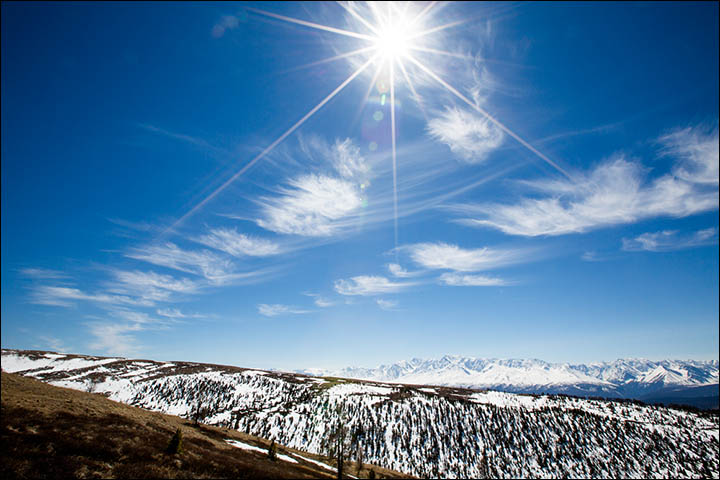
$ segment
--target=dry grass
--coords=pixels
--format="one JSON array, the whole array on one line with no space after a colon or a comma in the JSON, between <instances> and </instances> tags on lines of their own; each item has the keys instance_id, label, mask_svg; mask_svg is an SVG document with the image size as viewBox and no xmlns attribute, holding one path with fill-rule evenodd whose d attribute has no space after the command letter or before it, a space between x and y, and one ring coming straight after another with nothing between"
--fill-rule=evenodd
<instances>
[{"instance_id":1,"label":"dry grass","mask_svg":"<svg viewBox=\"0 0 720 480\"><path fill-rule=\"evenodd\" d=\"M272 462L265 454L234 448L223 440L231 438L266 448L269 441L231 430L204 425L195 426L183 418L148 411L109 400L102 396L48 385L36 380L2 372L2 421L0 471L2 478L213 478L333 478L333 473L300 459L298 464L277 460ZM184 433L182 454L169 455L164 452L177 427ZM392 471L372 466L379 478L405 476ZM279 446L279 453L298 453L309 458L322 459L318 456ZM357 472L355 466L348 465L350 474ZM370 471L366 468L359 473L365 477Z\"/></svg>"}]
</instances>

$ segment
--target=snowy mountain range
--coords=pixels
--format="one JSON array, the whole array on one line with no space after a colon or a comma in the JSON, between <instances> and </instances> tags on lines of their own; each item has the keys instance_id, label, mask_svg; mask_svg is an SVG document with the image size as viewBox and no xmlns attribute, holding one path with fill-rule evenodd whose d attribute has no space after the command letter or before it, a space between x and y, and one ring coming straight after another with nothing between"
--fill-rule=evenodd
<instances>
[{"instance_id":1,"label":"snowy mountain range","mask_svg":"<svg viewBox=\"0 0 720 480\"><path fill-rule=\"evenodd\" d=\"M300 370L296 372L313 375L421 385L437 385L499 390L520 393L559 393L584 396L597 396L613 398L630 398L653 402L672 403L687 403L704 408L718 407L718 361L667 360L653 361L642 359L622 359L611 362L572 365L568 364L549 363L541 360L510 360L488 359L447 355L439 359L424 360L415 358L411 360L373 368L350 367L339 370Z\"/></svg>"},{"instance_id":2,"label":"snowy mountain range","mask_svg":"<svg viewBox=\"0 0 720 480\"><path fill-rule=\"evenodd\" d=\"M59 386L90 391L127 404L187 418L199 417L202 423L226 427L268 439L305 452L324 453L339 425L350 434L348 449L352 458L424 478L717 478L720 469L718 413L688 411L627 401L587 399L553 395L528 395L446 387L435 387L323 377L187 362L164 362L2 349L2 370L34 378Z\"/></svg>"}]
</instances>

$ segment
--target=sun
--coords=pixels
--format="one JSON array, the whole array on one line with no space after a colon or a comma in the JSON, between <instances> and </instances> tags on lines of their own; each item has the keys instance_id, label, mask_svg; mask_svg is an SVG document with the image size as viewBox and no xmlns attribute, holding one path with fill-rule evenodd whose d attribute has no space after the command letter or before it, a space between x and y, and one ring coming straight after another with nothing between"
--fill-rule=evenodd
<instances>
[{"instance_id":1,"label":"sun","mask_svg":"<svg viewBox=\"0 0 720 480\"><path fill-rule=\"evenodd\" d=\"M414 32L406 18L398 18L389 24L381 26L377 29L377 34L374 39L375 47L382 58L391 60L403 58L408 56L413 47L413 39L417 36L417 32Z\"/></svg>"},{"instance_id":2,"label":"sun","mask_svg":"<svg viewBox=\"0 0 720 480\"><path fill-rule=\"evenodd\" d=\"M410 49L410 43L407 36L403 30L390 27L382 31L381 31L376 40L376 46L382 57L391 59L406 56Z\"/></svg>"}]
</instances>

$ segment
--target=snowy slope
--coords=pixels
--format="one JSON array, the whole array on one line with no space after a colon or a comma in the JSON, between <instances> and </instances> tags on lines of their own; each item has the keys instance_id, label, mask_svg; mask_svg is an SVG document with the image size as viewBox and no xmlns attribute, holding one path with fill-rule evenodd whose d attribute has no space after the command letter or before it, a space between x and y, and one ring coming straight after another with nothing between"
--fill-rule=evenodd
<instances>
[{"instance_id":1,"label":"snowy slope","mask_svg":"<svg viewBox=\"0 0 720 480\"><path fill-rule=\"evenodd\" d=\"M443 387L416 387L396 384L317 377L184 362L169 363L2 350L2 369L44 380L55 385L98 392L114 400L154 410L189 417L201 407L201 422L236 428L305 451L320 453L326 449L331 427L342 417L364 461L423 477L572 477L682 478L718 476L718 416L623 402L592 400L551 395L524 395ZM448 371L459 371L450 358L442 363Z\"/></svg>"}]
</instances>

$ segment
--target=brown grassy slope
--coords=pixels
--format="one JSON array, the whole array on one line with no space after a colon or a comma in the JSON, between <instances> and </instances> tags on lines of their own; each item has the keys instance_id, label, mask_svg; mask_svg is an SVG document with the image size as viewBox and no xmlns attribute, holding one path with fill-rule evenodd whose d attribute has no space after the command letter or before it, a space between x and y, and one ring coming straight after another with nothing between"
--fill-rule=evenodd
<instances>
[{"instance_id":1,"label":"brown grassy slope","mask_svg":"<svg viewBox=\"0 0 720 480\"><path fill-rule=\"evenodd\" d=\"M248 451L229 446L223 439L230 438L263 447L269 445L266 440L231 430L203 425L195 426L183 418L144 410L109 400L102 396L49 385L33 379L2 372L0 455L0 477L5 478L158 478L332 478L334 473L298 458L297 464L281 460L271 461L264 453ZM183 453L176 455L163 453L177 428L183 432ZM382 476L404 476L386 469L373 468ZM279 446L279 453L293 453L298 451ZM301 452L303 456L316 459L321 457ZM366 476L370 471L365 469L360 476Z\"/></svg>"}]
</instances>

